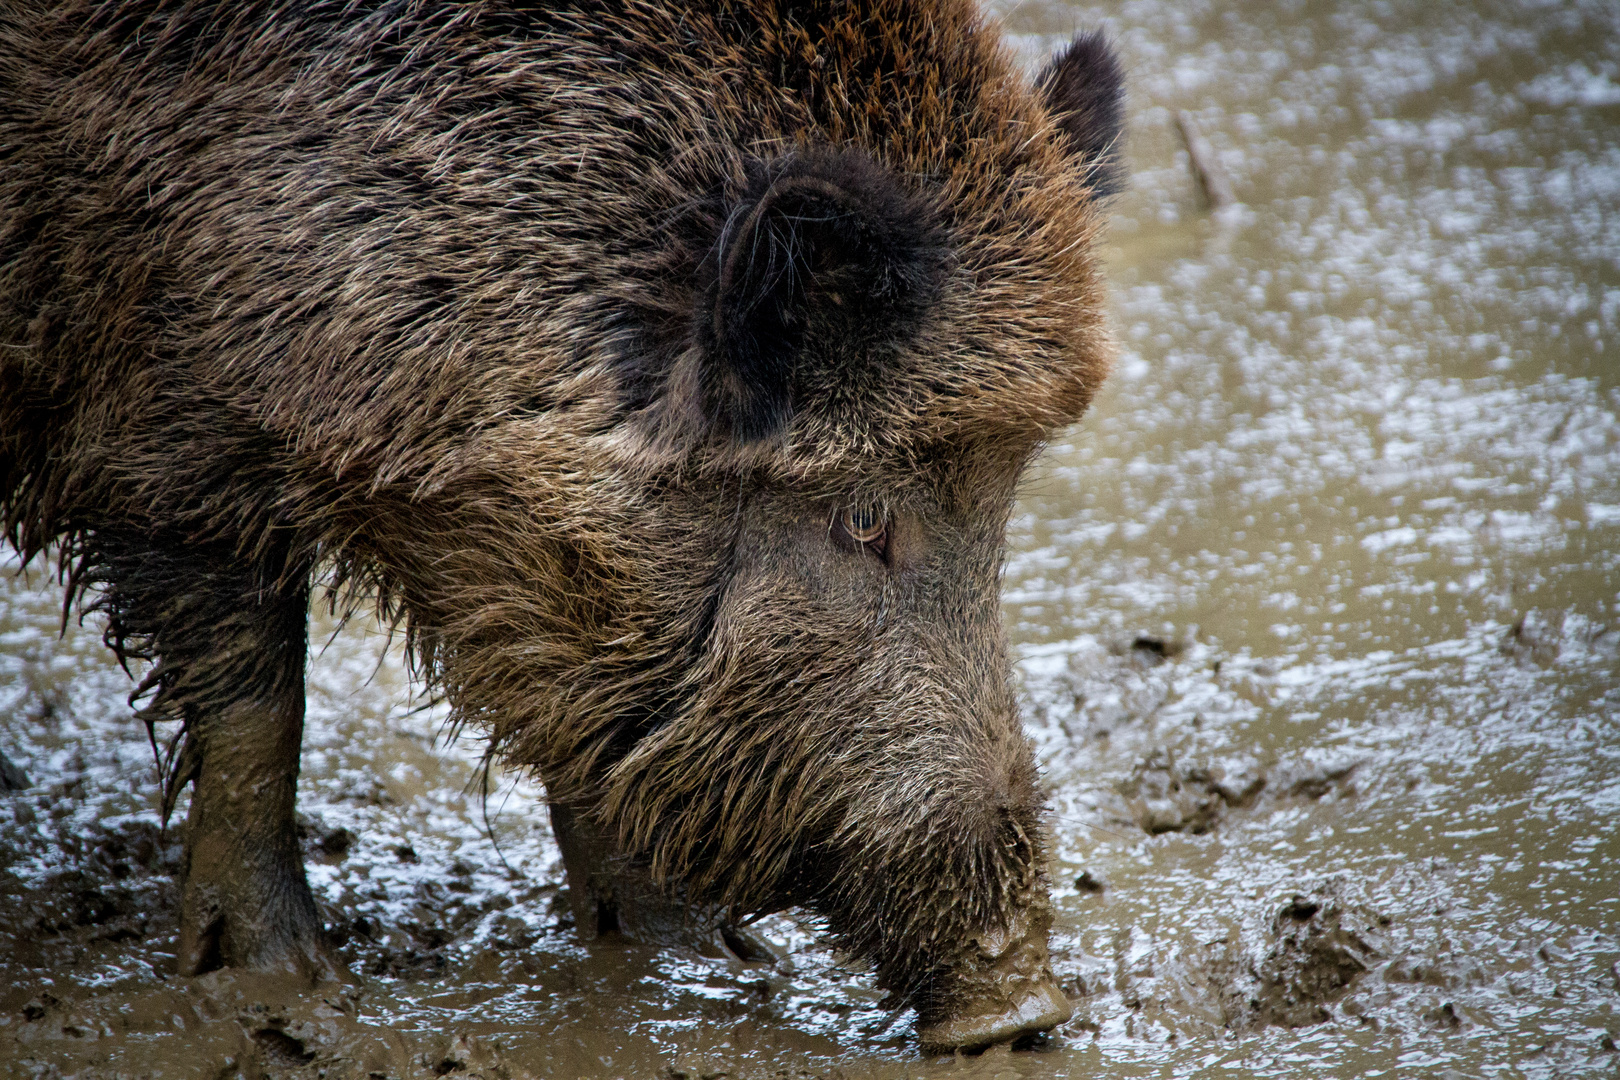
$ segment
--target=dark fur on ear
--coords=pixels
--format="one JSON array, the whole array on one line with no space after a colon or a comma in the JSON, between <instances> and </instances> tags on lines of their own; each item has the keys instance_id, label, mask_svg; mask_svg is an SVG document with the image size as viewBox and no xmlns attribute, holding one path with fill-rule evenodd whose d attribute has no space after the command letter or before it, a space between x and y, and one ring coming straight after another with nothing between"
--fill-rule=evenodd
<instances>
[{"instance_id":1,"label":"dark fur on ear","mask_svg":"<svg viewBox=\"0 0 1620 1080\"><path fill-rule=\"evenodd\" d=\"M897 176L857 150L797 153L750 169L706 265L710 280L701 292L696 331L705 353L704 409L716 432L745 443L777 435L806 400L835 388L841 397L881 378L893 346L915 334L940 293L947 257L947 239L929 207L906 191Z\"/></svg>"},{"instance_id":2,"label":"dark fur on ear","mask_svg":"<svg viewBox=\"0 0 1620 1080\"><path fill-rule=\"evenodd\" d=\"M1080 34L1048 63L1035 82L1064 129L1073 152L1092 165L1092 189L1099 198L1115 195L1123 188L1125 176L1119 150L1123 131L1124 77L1117 56L1101 30Z\"/></svg>"}]
</instances>

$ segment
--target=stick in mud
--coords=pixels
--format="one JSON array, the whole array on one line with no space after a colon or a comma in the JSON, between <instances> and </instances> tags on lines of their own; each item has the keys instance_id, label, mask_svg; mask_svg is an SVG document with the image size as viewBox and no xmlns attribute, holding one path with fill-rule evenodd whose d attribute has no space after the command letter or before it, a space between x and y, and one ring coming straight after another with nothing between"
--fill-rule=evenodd
<instances>
[{"instance_id":1,"label":"stick in mud","mask_svg":"<svg viewBox=\"0 0 1620 1080\"><path fill-rule=\"evenodd\" d=\"M1191 116L1185 111L1176 111L1175 122L1188 151L1190 168L1204 197L1207 208L1213 211L1236 202L1229 179L1217 159L1212 149L1199 132Z\"/></svg>"}]
</instances>

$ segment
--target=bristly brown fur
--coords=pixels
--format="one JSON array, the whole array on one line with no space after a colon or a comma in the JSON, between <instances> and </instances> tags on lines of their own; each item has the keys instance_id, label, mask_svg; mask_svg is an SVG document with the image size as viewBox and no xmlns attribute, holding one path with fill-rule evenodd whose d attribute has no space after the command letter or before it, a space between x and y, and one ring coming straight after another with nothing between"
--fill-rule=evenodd
<instances>
[{"instance_id":1,"label":"bristly brown fur","mask_svg":"<svg viewBox=\"0 0 1620 1080\"><path fill-rule=\"evenodd\" d=\"M0 9L0 492L6 537L28 557L61 544L73 589L94 588L120 654L154 658L152 715L180 719L287 676L287 656L237 647L232 665L199 659L198 644L234 634L304 647L287 622L315 574L372 597L404 625L423 672L456 713L543 777L553 797L587 807L661 878L743 915L803 903L927 1016L951 1009L950 972L978 934L1045 900L1036 769L1014 712L997 597L1002 536L1018 474L1046 437L1082 414L1109 365L1101 283L1093 258L1099 157L1118 131L1086 131L1032 90L966 0L575 0L566 3L12 2ZM878 499L898 523L894 564L853 560L827 545L827 507Z\"/></svg>"}]
</instances>

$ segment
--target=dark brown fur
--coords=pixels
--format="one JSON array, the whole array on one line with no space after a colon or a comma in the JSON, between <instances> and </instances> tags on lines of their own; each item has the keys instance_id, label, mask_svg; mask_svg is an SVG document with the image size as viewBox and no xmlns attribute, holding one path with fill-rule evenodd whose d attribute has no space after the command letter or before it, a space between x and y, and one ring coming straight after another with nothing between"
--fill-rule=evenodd
<instances>
[{"instance_id":1,"label":"dark brown fur","mask_svg":"<svg viewBox=\"0 0 1620 1080\"><path fill-rule=\"evenodd\" d=\"M174 775L204 783L246 701L296 734L307 588L319 581L403 621L422 672L509 760L536 768L553 799L583 809L668 888L741 915L804 904L930 1021L963 1008L960 972L1015 922L1045 929L1041 801L1033 758L1015 715L997 593L1004 528L1020 471L1050 433L1081 415L1108 366L1101 286L1091 254L1118 121L1118 72L1095 41L1046 74L1057 109L1035 94L969 4L955 0L606 2L559 4L7 3L0 10L0 494L7 536L28 557L60 544L71 585L94 596L120 654L157 659L141 690L149 719L186 721L192 740ZM832 516L853 503L881 504L893 523L884 557L835 543Z\"/></svg>"}]
</instances>

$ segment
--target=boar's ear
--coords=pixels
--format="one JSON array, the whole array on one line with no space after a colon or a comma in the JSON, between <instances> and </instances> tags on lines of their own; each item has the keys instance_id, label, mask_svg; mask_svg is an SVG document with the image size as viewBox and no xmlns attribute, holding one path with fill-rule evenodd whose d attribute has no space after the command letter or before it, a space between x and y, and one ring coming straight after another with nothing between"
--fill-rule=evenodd
<instances>
[{"instance_id":1,"label":"boar's ear","mask_svg":"<svg viewBox=\"0 0 1620 1080\"><path fill-rule=\"evenodd\" d=\"M887 373L898 343L915 334L942 287L947 243L930 207L906 191L898 177L855 150L795 154L755 169L730 209L709 266L712 279L701 295L696 332L706 355L704 382L705 413L717 432L744 443L780 434L794 413L830 393L854 401Z\"/></svg>"},{"instance_id":2,"label":"boar's ear","mask_svg":"<svg viewBox=\"0 0 1620 1080\"><path fill-rule=\"evenodd\" d=\"M1114 195L1123 187L1124 173L1119 154L1123 125L1124 76L1116 55L1101 31L1077 35L1071 43L1051 60L1035 82L1066 135L1071 151L1091 165L1093 190L1099 198Z\"/></svg>"}]
</instances>

